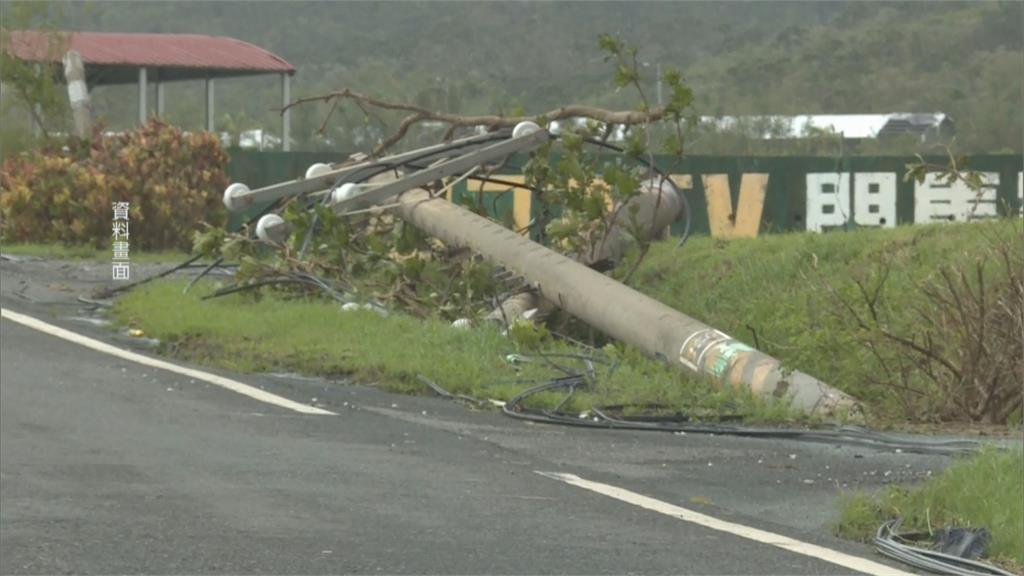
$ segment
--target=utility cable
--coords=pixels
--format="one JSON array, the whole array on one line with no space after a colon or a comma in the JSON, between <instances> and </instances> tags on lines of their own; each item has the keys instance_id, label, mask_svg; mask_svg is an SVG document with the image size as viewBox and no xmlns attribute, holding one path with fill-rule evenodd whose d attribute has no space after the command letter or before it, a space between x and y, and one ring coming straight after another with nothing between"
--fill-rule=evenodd
<instances>
[{"instance_id":1,"label":"utility cable","mask_svg":"<svg viewBox=\"0 0 1024 576\"><path fill-rule=\"evenodd\" d=\"M1012 573L990 564L974 560L908 544L896 531L900 523L900 518L883 523L878 529L873 542L877 550L882 554L918 569L926 570L934 573L955 576L1014 576Z\"/></svg>"},{"instance_id":2,"label":"utility cable","mask_svg":"<svg viewBox=\"0 0 1024 576\"><path fill-rule=\"evenodd\" d=\"M881 450L891 450L909 453L950 455L971 453L978 449L979 443L971 441L910 439L877 432L856 426L844 425L822 429L803 429L748 426L690 421L689 417L677 410L673 416L613 416L608 412L624 410L625 406L608 406L592 408L580 414L571 414L559 411L568 400L564 399L555 410L529 408L525 405L528 398L540 393L563 389L570 395L594 383L597 375L568 371L565 367L555 366L566 375L545 379L515 395L501 406L503 413L509 417L535 422L589 428L723 435L759 438L772 438L857 446ZM607 365L607 360L579 355L551 355L585 362L592 368L594 362ZM520 361L544 355L516 354L514 361ZM442 388L435 383L429 387L443 396ZM646 409L671 409L667 406L646 405ZM619 365L613 364L608 374Z\"/></svg>"},{"instance_id":3,"label":"utility cable","mask_svg":"<svg viewBox=\"0 0 1024 576\"><path fill-rule=\"evenodd\" d=\"M202 278L216 267L223 262L224 258L219 256L215 261L205 268L184 287L182 291L183 295L187 294L190 289Z\"/></svg>"}]
</instances>

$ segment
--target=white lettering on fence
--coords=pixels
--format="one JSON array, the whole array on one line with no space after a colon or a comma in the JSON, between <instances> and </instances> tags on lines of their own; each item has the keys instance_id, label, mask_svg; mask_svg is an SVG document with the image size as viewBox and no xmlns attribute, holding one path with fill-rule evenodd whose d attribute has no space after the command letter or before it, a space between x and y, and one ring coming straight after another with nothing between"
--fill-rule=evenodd
<instances>
[{"instance_id":1,"label":"white lettering on fence","mask_svg":"<svg viewBox=\"0 0 1024 576\"><path fill-rule=\"evenodd\" d=\"M808 231L821 232L828 228L845 225L850 214L849 173L807 173L806 178L806 225Z\"/></svg>"},{"instance_id":2,"label":"white lettering on fence","mask_svg":"<svg viewBox=\"0 0 1024 576\"><path fill-rule=\"evenodd\" d=\"M897 218L896 214L897 202L896 188L896 173L874 172L858 172L853 175L854 189L854 218L856 223L861 226L895 227Z\"/></svg>"},{"instance_id":3,"label":"white lettering on fence","mask_svg":"<svg viewBox=\"0 0 1024 576\"><path fill-rule=\"evenodd\" d=\"M948 183L936 173L930 173L926 175L924 182L916 184L914 197L915 203L914 222L920 224L932 222L955 221L960 222L997 216L997 188L999 181L998 173L984 172L979 174L984 184L982 189L977 193L973 191L962 181Z\"/></svg>"}]
</instances>

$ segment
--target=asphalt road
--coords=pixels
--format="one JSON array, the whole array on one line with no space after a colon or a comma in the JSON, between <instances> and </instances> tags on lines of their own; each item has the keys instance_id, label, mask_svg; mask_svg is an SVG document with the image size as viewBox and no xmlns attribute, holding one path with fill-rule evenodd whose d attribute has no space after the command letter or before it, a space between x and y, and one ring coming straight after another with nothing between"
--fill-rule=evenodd
<instances>
[{"instance_id":1,"label":"asphalt road","mask_svg":"<svg viewBox=\"0 0 1024 576\"><path fill-rule=\"evenodd\" d=\"M336 416L301 415L195 380L112 357L5 320L0 321L0 563L1 573L301 573L844 574L853 572L835 564L673 518L537 475L536 471L571 473L724 519L884 563L869 547L832 538L827 529L835 514L835 495L844 487L877 486L891 478L920 477L947 464L945 458L773 440L584 430L519 422L492 411L477 412L436 398L396 396L368 387L269 375L228 375L283 396L338 412ZM3 305L76 330L110 339L102 329L72 320L75 311L35 308L4 297Z\"/></svg>"}]
</instances>

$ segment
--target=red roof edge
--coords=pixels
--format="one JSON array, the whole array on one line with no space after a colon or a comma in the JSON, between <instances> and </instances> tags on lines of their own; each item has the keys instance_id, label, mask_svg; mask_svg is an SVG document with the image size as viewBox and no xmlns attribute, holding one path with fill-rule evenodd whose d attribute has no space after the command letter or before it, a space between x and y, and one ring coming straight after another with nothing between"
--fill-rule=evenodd
<instances>
[{"instance_id":1,"label":"red roof edge","mask_svg":"<svg viewBox=\"0 0 1024 576\"><path fill-rule=\"evenodd\" d=\"M283 73L294 74L296 69L283 58L263 48L242 40L229 37L187 34L112 33L100 32L58 31L52 34L39 31L11 31L9 45L3 47L19 59L41 62L59 62L65 49L75 49L80 53L85 64L148 67L196 68L202 69Z\"/></svg>"}]
</instances>

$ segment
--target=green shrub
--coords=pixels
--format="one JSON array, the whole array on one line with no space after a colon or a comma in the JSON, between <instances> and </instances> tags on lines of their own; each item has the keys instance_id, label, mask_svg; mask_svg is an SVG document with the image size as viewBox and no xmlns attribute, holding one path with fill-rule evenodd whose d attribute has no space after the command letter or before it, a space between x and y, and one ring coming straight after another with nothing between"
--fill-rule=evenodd
<instances>
[{"instance_id":1,"label":"green shrub","mask_svg":"<svg viewBox=\"0 0 1024 576\"><path fill-rule=\"evenodd\" d=\"M227 184L226 167L227 157L216 138L209 133L187 133L158 119L152 119L143 127L121 134L106 137L98 127L91 140L74 142L61 148L30 151L5 160L0 175L0 232L6 242L59 242L66 245L90 244L99 247L109 244L112 234L112 202L130 202L130 245L133 250L189 249L192 233L202 221L220 225L226 217L219 195Z\"/></svg>"}]
</instances>

